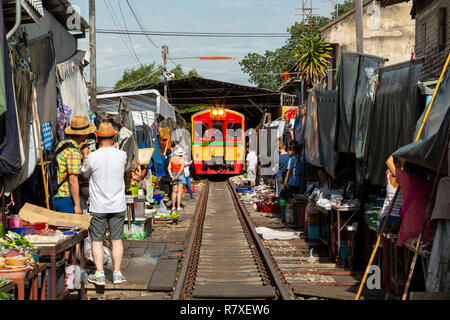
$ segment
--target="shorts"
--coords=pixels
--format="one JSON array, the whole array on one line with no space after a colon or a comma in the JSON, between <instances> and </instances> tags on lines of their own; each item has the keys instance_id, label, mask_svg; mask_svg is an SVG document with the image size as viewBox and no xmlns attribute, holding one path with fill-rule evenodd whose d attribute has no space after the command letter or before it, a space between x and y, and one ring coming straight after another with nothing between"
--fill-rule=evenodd
<instances>
[{"instance_id":1,"label":"shorts","mask_svg":"<svg viewBox=\"0 0 450 320\"><path fill-rule=\"evenodd\" d=\"M73 200L71 196L67 197L55 197L54 200L55 207L55 211L63 213L75 213L74 208L74 204Z\"/></svg>"},{"instance_id":2,"label":"shorts","mask_svg":"<svg viewBox=\"0 0 450 320\"><path fill-rule=\"evenodd\" d=\"M247 174L247 180L250 181L255 181L256 179L256 168L249 168Z\"/></svg>"},{"instance_id":3,"label":"shorts","mask_svg":"<svg viewBox=\"0 0 450 320\"><path fill-rule=\"evenodd\" d=\"M115 213L93 213L89 228L89 234L92 241L103 242L105 235L106 231L106 227L109 226L111 240L119 240L123 239L124 235L124 229L125 211Z\"/></svg>"},{"instance_id":4,"label":"shorts","mask_svg":"<svg viewBox=\"0 0 450 320\"><path fill-rule=\"evenodd\" d=\"M184 174L184 173L180 175L177 180L169 182L172 184L170 185L181 184L179 183L186 185L187 181L186 183L186 178ZM176 176L176 174L174 173L172 174Z\"/></svg>"}]
</instances>

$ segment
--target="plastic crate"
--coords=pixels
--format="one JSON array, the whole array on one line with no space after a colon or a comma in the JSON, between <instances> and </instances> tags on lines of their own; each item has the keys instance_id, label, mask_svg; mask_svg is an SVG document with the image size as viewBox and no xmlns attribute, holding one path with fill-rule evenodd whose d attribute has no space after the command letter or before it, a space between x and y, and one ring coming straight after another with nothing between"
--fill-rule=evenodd
<instances>
[{"instance_id":1,"label":"plastic crate","mask_svg":"<svg viewBox=\"0 0 450 320\"><path fill-rule=\"evenodd\" d=\"M25 226L27 227L13 228L8 228L6 229L6 233L8 233L8 231L14 232L20 235L25 235L34 233L35 229L35 227L31 226Z\"/></svg>"}]
</instances>

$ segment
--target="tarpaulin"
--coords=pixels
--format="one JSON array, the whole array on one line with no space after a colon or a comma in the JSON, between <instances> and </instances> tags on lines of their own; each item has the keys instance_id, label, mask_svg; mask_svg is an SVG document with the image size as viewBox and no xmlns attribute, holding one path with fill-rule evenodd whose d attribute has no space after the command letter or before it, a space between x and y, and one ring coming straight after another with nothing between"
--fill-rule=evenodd
<instances>
[{"instance_id":1,"label":"tarpaulin","mask_svg":"<svg viewBox=\"0 0 450 320\"><path fill-rule=\"evenodd\" d=\"M423 60L414 60L381 68L379 74L378 87L376 92L374 109L368 114L367 151L364 155L363 166L365 169L365 174L371 184L385 186L385 160L398 148L411 142L413 138L413 129L420 114L419 101L419 89L417 84L423 64Z\"/></svg>"},{"instance_id":2,"label":"tarpaulin","mask_svg":"<svg viewBox=\"0 0 450 320\"><path fill-rule=\"evenodd\" d=\"M0 92L2 92L1 97L0 104L6 105L6 112L4 112L1 127L6 129L3 133L4 137L1 142L0 147L0 177L15 174L21 169L25 157L21 143L20 134L18 129L17 112L15 105L11 70L8 47L6 39L6 33L3 14L3 6L0 2L0 7L2 14L0 14L1 49L2 53L1 56L2 60L3 72L1 75L1 79Z\"/></svg>"},{"instance_id":3,"label":"tarpaulin","mask_svg":"<svg viewBox=\"0 0 450 320\"><path fill-rule=\"evenodd\" d=\"M336 133L337 137L336 141L335 150L339 152L355 152L357 138L357 134L360 118L359 116L363 109L364 100L367 99L366 94L366 90L368 86L369 75L377 71L379 67L383 66L386 59L381 57L351 52L343 52L340 63L339 72L338 88L337 107L338 112L337 117L338 121L336 127ZM349 149L349 144L351 135L351 144Z\"/></svg>"},{"instance_id":4,"label":"tarpaulin","mask_svg":"<svg viewBox=\"0 0 450 320\"><path fill-rule=\"evenodd\" d=\"M57 127L56 122L57 105L56 93L57 95L55 65L55 59L51 34L35 40L30 40L29 48L31 59L31 68L36 77L34 83L36 90L36 97L39 116L42 123L51 123L52 135L56 138L56 131Z\"/></svg>"},{"instance_id":5,"label":"tarpaulin","mask_svg":"<svg viewBox=\"0 0 450 320\"><path fill-rule=\"evenodd\" d=\"M308 101L306 118L305 123L304 143L305 149L305 161L310 164L316 166L321 166L320 162L319 149L318 131L317 110L317 101L316 92L312 91L308 97Z\"/></svg>"},{"instance_id":6,"label":"tarpaulin","mask_svg":"<svg viewBox=\"0 0 450 320\"><path fill-rule=\"evenodd\" d=\"M422 132L419 141L408 144L395 151L393 155L407 160L408 161L433 170L437 170L440 158L443 151L446 136L449 125L450 117L450 71L447 71L441 83L430 111L429 115ZM441 171L442 174L448 175L448 153L446 149L445 157ZM422 121L427 110L427 107L416 124L415 135L419 132Z\"/></svg>"},{"instance_id":7,"label":"tarpaulin","mask_svg":"<svg viewBox=\"0 0 450 320\"><path fill-rule=\"evenodd\" d=\"M335 171L339 154L334 150L336 123L337 119L336 114L337 91L333 90L317 90L315 91L317 102L318 142L320 163L324 170L333 177L335 177Z\"/></svg>"},{"instance_id":8,"label":"tarpaulin","mask_svg":"<svg viewBox=\"0 0 450 320\"><path fill-rule=\"evenodd\" d=\"M306 111L307 107L306 106L302 106L298 108L298 109L293 128L294 134L294 140L298 143L301 148L303 147L304 135L305 129Z\"/></svg>"},{"instance_id":9,"label":"tarpaulin","mask_svg":"<svg viewBox=\"0 0 450 320\"><path fill-rule=\"evenodd\" d=\"M60 91L63 104L68 106L72 110L71 117L82 116L87 116L91 122L94 122L94 118L90 110L88 91L83 70L86 52L82 51L79 51L70 59L62 63L57 65L57 80Z\"/></svg>"}]
</instances>

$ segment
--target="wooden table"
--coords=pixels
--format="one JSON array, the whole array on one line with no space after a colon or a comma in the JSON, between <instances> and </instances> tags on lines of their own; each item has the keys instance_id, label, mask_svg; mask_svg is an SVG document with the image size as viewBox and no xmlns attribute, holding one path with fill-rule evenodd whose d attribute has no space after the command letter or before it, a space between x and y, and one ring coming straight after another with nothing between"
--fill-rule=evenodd
<instances>
[{"instance_id":1,"label":"wooden table","mask_svg":"<svg viewBox=\"0 0 450 320\"><path fill-rule=\"evenodd\" d=\"M332 212L336 212L337 216L337 238L338 243L337 252L337 257L336 261L339 261L340 257L341 237L341 232L342 230L356 213L357 212L359 211L359 207L338 207L332 206ZM340 218L341 214L341 213L352 213L351 217L341 226ZM354 245L352 242L352 246Z\"/></svg>"},{"instance_id":2,"label":"wooden table","mask_svg":"<svg viewBox=\"0 0 450 320\"><path fill-rule=\"evenodd\" d=\"M75 250L77 244L79 244L80 250L80 268L84 269L85 265L84 250L84 241L88 236L88 230L82 230L78 232L78 233L71 237L54 246L42 246L40 252L42 258L50 258L51 291L51 300L60 300L65 298L71 290L64 290L62 294L58 298L56 294L57 290L57 278L56 261L56 257L60 254L69 251L69 256L72 257L73 261L76 261ZM82 287L79 293L81 299L84 297L84 283L81 284Z\"/></svg>"},{"instance_id":3,"label":"wooden table","mask_svg":"<svg viewBox=\"0 0 450 320\"><path fill-rule=\"evenodd\" d=\"M13 281L17 288L18 300L46 300L46 266L44 263L40 263L37 268L31 271L14 272L10 274L2 274L2 278ZM42 281L41 293L39 296L38 291L38 276L40 273ZM25 286L29 286L30 291L28 297L26 297L25 290Z\"/></svg>"},{"instance_id":4,"label":"wooden table","mask_svg":"<svg viewBox=\"0 0 450 320\"><path fill-rule=\"evenodd\" d=\"M319 239L324 245L328 247L328 249L329 257L332 258L332 251L330 247L332 244L331 234L329 226L333 225L333 217L331 214L331 208L329 209L326 208L321 206L315 205L315 209L319 212ZM322 214L324 214L326 218L326 221L325 226L327 229L327 237L325 240L322 236Z\"/></svg>"},{"instance_id":5,"label":"wooden table","mask_svg":"<svg viewBox=\"0 0 450 320\"><path fill-rule=\"evenodd\" d=\"M397 295L399 294L399 287L404 285L404 281L399 276L398 263L397 258L398 260L398 245L397 247L398 234L390 233L383 233L382 237L388 240L389 246L388 248L381 246L382 242L380 242L380 246L383 251L387 250L387 256L389 257L389 261L387 262L389 266L389 282L393 285L394 289L394 294ZM376 233L378 236L378 231L376 226L369 225L369 229Z\"/></svg>"}]
</instances>

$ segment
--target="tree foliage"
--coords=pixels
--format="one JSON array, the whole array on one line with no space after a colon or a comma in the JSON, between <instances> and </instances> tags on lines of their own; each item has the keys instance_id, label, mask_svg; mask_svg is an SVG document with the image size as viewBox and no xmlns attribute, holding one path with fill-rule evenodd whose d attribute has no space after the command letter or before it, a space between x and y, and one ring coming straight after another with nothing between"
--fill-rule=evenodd
<instances>
[{"instance_id":1,"label":"tree foliage","mask_svg":"<svg viewBox=\"0 0 450 320\"><path fill-rule=\"evenodd\" d=\"M355 7L355 0L345 0L344 3L340 4L336 4L332 13L332 18L337 18L349 11Z\"/></svg>"},{"instance_id":2,"label":"tree foliage","mask_svg":"<svg viewBox=\"0 0 450 320\"><path fill-rule=\"evenodd\" d=\"M307 83L315 84L325 75L328 67L330 57L331 45L326 43L325 43L318 33L313 34L303 34L299 44L298 50L295 55L298 59L295 70L299 73L299 77L305 79Z\"/></svg>"},{"instance_id":3,"label":"tree foliage","mask_svg":"<svg viewBox=\"0 0 450 320\"><path fill-rule=\"evenodd\" d=\"M312 18L312 23L311 30L308 26L304 26L300 23L296 23L287 30L291 36L282 47L273 51L267 50L264 54L254 53L248 53L239 63L243 72L248 74L250 78L249 82L257 85L258 87L273 90L277 90L283 81L281 75L284 71L289 70L296 64L297 60L295 56L299 49L301 35L307 33L318 34L320 29L331 21L328 17L316 16Z\"/></svg>"},{"instance_id":4,"label":"tree foliage","mask_svg":"<svg viewBox=\"0 0 450 320\"><path fill-rule=\"evenodd\" d=\"M138 68L132 69L126 69L123 74L121 79L115 83L115 89L128 87L132 87L143 84L150 84L159 82L163 80L162 71L163 73L163 66L161 65L156 66L156 62L148 65L144 65ZM175 75L172 79L180 79L195 76L199 77L199 75L194 68L187 73L184 72L181 65L177 65L169 71Z\"/></svg>"}]
</instances>

